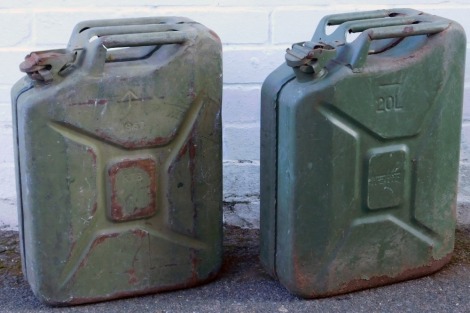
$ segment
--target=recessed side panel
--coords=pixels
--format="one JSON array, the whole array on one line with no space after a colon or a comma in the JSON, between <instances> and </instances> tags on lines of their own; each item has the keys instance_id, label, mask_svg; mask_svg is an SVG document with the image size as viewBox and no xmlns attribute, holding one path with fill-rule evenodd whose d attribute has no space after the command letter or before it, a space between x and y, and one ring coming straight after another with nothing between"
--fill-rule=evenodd
<instances>
[{"instance_id":1,"label":"recessed side panel","mask_svg":"<svg viewBox=\"0 0 470 313\"><path fill-rule=\"evenodd\" d=\"M157 183L156 179L157 175L156 162L150 158L146 159L128 159L112 163L108 165L107 179L108 183L107 194L107 213L110 220L117 222L151 217L157 212L157 201L156 197L157 193Z\"/></svg>"},{"instance_id":2,"label":"recessed side panel","mask_svg":"<svg viewBox=\"0 0 470 313\"><path fill-rule=\"evenodd\" d=\"M367 181L367 207L371 210L379 210L399 206L405 202L405 188L410 185L405 183L405 179L410 179L407 172L409 165L409 154L406 147L389 147L385 148L380 148L372 149L368 154L367 169L367 173L366 177Z\"/></svg>"}]
</instances>

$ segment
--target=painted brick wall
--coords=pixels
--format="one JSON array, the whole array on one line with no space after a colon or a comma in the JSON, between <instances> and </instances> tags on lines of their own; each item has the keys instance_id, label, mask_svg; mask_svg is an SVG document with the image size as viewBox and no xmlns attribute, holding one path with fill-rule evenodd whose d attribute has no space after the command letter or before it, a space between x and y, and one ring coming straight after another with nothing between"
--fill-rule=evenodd
<instances>
[{"instance_id":1,"label":"painted brick wall","mask_svg":"<svg viewBox=\"0 0 470 313\"><path fill-rule=\"evenodd\" d=\"M375 1L378 5L369 5L373 1L346 0L134 0L0 0L0 84L0 225L5 224L15 228L17 224L12 143L12 133L9 89L22 75L18 70L18 65L26 54L31 51L65 47L73 26L81 20L93 19L170 15L187 16L208 26L219 34L224 44L224 87L223 110L224 134L224 192L228 210L226 217L230 221L248 226L256 226L259 206L259 104L261 83L269 73L283 61L285 49L292 43L309 39L321 17L327 14L360 10L369 10L404 6L411 7L458 20L470 34L470 1L462 0L449 1L441 0L391 0ZM470 160L470 65L466 66L467 71L461 163L461 186L459 196L461 202L470 202ZM460 218L470 219L470 212L460 212Z\"/></svg>"}]
</instances>

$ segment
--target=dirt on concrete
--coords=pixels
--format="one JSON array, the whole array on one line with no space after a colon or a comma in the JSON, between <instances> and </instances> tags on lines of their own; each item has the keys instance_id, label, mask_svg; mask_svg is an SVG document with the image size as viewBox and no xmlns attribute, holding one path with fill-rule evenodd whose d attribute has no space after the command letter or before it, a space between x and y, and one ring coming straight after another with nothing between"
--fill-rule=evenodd
<instances>
[{"instance_id":1,"label":"dirt on concrete","mask_svg":"<svg viewBox=\"0 0 470 313\"><path fill-rule=\"evenodd\" d=\"M6 282L16 281L19 283L21 283L23 277L21 267L21 261L19 247L19 239L18 232L14 231L0 231L0 286Z\"/></svg>"},{"instance_id":2,"label":"dirt on concrete","mask_svg":"<svg viewBox=\"0 0 470 313\"><path fill-rule=\"evenodd\" d=\"M470 265L470 225L463 225L456 229L455 246L453 256L450 264L457 263L468 265Z\"/></svg>"}]
</instances>

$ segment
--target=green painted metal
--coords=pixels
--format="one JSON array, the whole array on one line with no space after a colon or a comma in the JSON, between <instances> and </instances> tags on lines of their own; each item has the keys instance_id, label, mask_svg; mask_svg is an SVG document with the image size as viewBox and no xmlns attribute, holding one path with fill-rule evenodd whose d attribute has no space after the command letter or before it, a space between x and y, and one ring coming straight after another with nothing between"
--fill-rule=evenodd
<instances>
[{"instance_id":1,"label":"green painted metal","mask_svg":"<svg viewBox=\"0 0 470 313\"><path fill-rule=\"evenodd\" d=\"M29 74L14 86L12 94L16 150L18 199L24 274L36 295L49 304L73 304L91 302L193 286L213 278L220 268L222 253L222 188L221 103L222 81L221 44L216 34L199 23L180 17L103 20L82 22L75 27L67 49L35 52L28 56L20 68Z\"/></svg>"},{"instance_id":2,"label":"green painted metal","mask_svg":"<svg viewBox=\"0 0 470 313\"><path fill-rule=\"evenodd\" d=\"M397 9L326 16L320 23L311 42L297 43L287 51L286 61L265 80L262 90L261 150L261 262L291 292L306 298L323 297L391 283L432 273L446 264L450 259L454 244L456 192L457 188L466 37L461 26L452 21L409 9ZM362 32L355 40L347 42L346 33ZM326 25L339 25L331 35L325 35Z\"/></svg>"}]
</instances>

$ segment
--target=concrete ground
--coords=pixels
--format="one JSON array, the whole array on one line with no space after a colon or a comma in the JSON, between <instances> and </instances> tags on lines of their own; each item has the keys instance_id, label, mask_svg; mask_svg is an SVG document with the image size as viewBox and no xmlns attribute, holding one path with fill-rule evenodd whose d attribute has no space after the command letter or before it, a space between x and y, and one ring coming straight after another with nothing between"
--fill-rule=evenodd
<instances>
[{"instance_id":1,"label":"concrete ground","mask_svg":"<svg viewBox=\"0 0 470 313\"><path fill-rule=\"evenodd\" d=\"M455 251L451 262L436 274L410 281L329 298L312 300L305 300L292 295L262 269L258 261L259 246L258 241L259 229L244 229L233 226L225 226L225 249L224 264L220 274L214 281L196 288L94 304L63 308L48 307L37 300L22 277L20 271L18 249L18 233L13 231L0 231L0 312L150 312L154 313L173 312L305 312L460 312L470 312L470 224L460 223L457 230ZM458 212L468 212L467 208L461 207Z\"/></svg>"}]
</instances>

